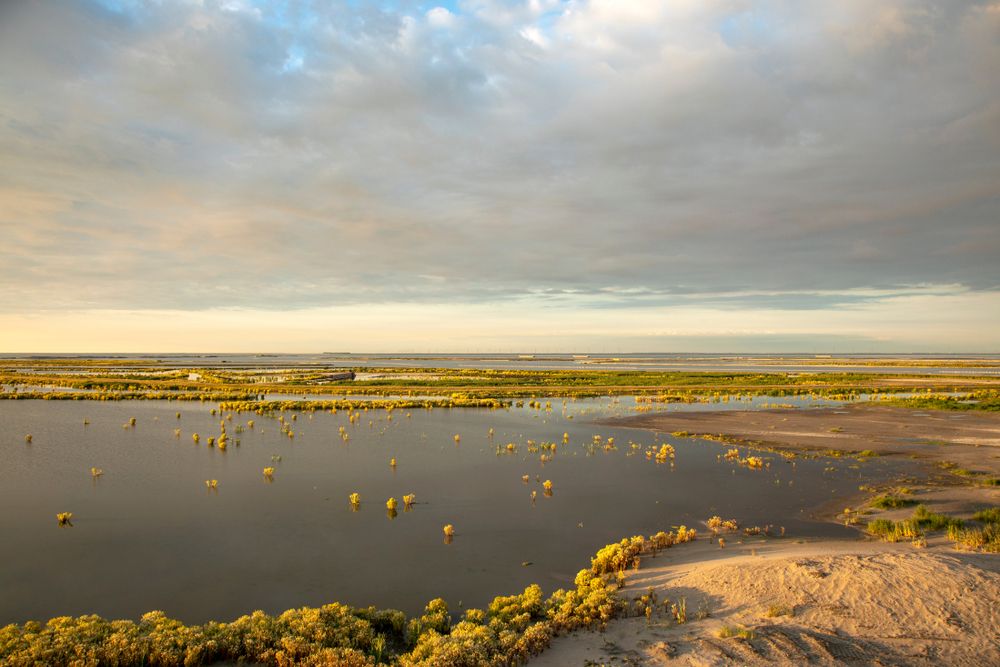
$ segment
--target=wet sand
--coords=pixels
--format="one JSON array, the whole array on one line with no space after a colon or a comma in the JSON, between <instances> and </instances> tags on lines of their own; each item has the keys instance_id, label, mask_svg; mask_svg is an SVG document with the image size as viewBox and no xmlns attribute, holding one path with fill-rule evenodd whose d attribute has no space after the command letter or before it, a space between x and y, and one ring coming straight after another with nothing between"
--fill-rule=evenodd
<instances>
[{"instance_id":1,"label":"wet sand","mask_svg":"<svg viewBox=\"0 0 1000 667\"><path fill-rule=\"evenodd\" d=\"M649 429L667 433L686 432L692 435L722 435L746 445L755 444L780 449L856 452L871 450L883 455L903 455L955 463L960 467L995 476L1000 474L1000 413L939 411L856 404L833 408L801 409L777 409L750 411L671 412L633 416L605 421L609 424Z\"/></svg>"}]
</instances>

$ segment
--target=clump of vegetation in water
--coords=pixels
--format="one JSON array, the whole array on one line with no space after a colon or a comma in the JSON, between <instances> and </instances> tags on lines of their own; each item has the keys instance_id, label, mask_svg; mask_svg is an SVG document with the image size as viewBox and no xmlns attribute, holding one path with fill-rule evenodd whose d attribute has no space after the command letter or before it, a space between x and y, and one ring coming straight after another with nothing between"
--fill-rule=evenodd
<instances>
[{"instance_id":1,"label":"clump of vegetation in water","mask_svg":"<svg viewBox=\"0 0 1000 667\"><path fill-rule=\"evenodd\" d=\"M734 531L739 530L739 523L734 519L724 520L718 516L713 516L706 521L707 527L714 532L717 532L721 530Z\"/></svg>"}]
</instances>

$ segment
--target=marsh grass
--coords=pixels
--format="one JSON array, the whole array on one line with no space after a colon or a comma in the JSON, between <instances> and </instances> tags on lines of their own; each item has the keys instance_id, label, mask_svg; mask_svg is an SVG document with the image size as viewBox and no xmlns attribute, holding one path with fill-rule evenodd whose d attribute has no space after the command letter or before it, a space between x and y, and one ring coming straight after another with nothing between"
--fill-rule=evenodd
<instances>
[{"instance_id":1,"label":"marsh grass","mask_svg":"<svg viewBox=\"0 0 1000 667\"><path fill-rule=\"evenodd\" d=\"M883 510L903 508L916 505L918 501L908 498L904 498L897 496L886 494L876 498L871 501L871 506Z\"/></svg>"},{"instance_id":2,"label":"marsh grass","mask_svg":"<svg viewBox=\"0 0 1000 667\"><path fill-rule=\"evenodd\" d=\"M954 542L959 547L995 553L1000 552L1000 523L989 523L982 527L963 527L958 525L948 526L948 538Z\"/></svg>"},{"instance_id":3,"label":"marsh grass","mask_svg":"<svg viewBox=\"0 0 1000 667\"><path fill-rule=\"evenodd\" d=\"M977 511L972 518L977 521L985 523L991 523L995 524L1000 523L1000 507L993 507Z\"/></svg>"},{"instance_id":4,"label":"marsh grass","mask_svg":"<svg viewBox=\"0 0 1000 667\"><path fill-rule=\"evenodd\" d=\"M964 524L963 520L958 518L931 512L923 505L917 505L911 518L900 521L894 521L887 519L876 519L868 523L866 529L868 533L885 541L892 542L909 541L914 542L915 546L925 545L924 535L926 531L935 531L948 530L950 535L952 530L961 529Z\"/></svg>"}]
</instances>

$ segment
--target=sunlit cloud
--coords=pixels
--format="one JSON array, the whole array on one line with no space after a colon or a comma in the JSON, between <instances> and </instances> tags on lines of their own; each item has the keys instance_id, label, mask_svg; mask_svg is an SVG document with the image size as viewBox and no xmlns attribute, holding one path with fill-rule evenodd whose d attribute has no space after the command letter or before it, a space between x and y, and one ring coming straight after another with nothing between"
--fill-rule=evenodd
<instances>
[{"instance_id":1,"label":"sunlit cloud","mask_svg":"<svg viewBox=\"0 0 1000 667\"><path fill-rule=\"evenodd\" d=\"M1000 61L1000 15L994 3L888 0L829 3L659 2L470 0L434 3L111 2L4 2L0 14L0 349L82 349L88 341L123 347L141 330L167 347L190 326L218 335L183 343L185 349L316 349L335 319L361 331L343 345L393 348L389 326L419 333L426 348L547 346L638 345L664 331L662 350L684 337L833 336L903 349L998 349L1000 329L992 318L1000 279L1000 89L993 64ZM441 323L407 329L404 318L437 311ZM264 333L270 321L296 323L307 333Z\"/></svg>"}]
</instances>

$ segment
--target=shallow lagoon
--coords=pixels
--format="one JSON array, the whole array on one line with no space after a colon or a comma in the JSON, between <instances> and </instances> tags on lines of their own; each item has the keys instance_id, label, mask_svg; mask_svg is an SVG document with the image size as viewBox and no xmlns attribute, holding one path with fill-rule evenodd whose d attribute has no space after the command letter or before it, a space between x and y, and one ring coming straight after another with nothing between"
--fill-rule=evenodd
<instances>
[{"instance_id":1,"label":"shallow lagoon","mask_svg":"<svg viewBox=\"0 0 1000 667\"><path fill-rule=\"evenodd\" d=\"M774 455L769 470L751 470L717 458L726 448L720 444L592 424L592 419L631 412L633 398L567 401L552 399L552 412L530 408L425 410L363 411L358 424L350 424L346 411L297 415L294 440L282 434L277 420L250 414L233 414L227 451L206 446L207 436L218 436L220 416L210 415L211 404L159 401L117 402L0 401L0 450L5 451L0 473L0 623L88 613L133 618L154 608L189 623L229 619L259 608L269 612L333 601L417 611L430 599L443 596L453 608L476 606L535 582L550 590L568 585L598 547L627 535L654 532L682 524L698 527L713 513L747 524L785 526L788 537L854 535L852 530L810 520L806 510L910 465L876 458L860 467L851 459L786 460ZM676 447L675 466L659 465L643 456L647 446L667 441ZM557 455L546 464L527 450L526 440L559 442ZM616 451L592 447L593 435L616 438ZM398 517L388 518L384 503L391 495L401 502ZM718 404L657 406L669 410L718 409ZM73 511L73 527L58 528L55 514ZM457 528L454 542L445 545L441 527L451 522ZM353 512L347 498L355 490L363 496L360 511ZM418 504L404 513L401 498L415 492ZM553 497L543 496L541 480L552 479ZM518 446L515 455L495 452L510 441ZM219 479L218 491L206 490L205 479ZM262 468L274 465L273 482L264 478ZM90 467L101 467L105 474L93 480ZM628 456L630 439L643 448ZM338 434L342 425L351 437L345 444ZM255 428L233 433L252 418ZM132 416L136 427L122 428ZM723 404L746 409L746 403Z\"/></svg>"}]
</instances>

